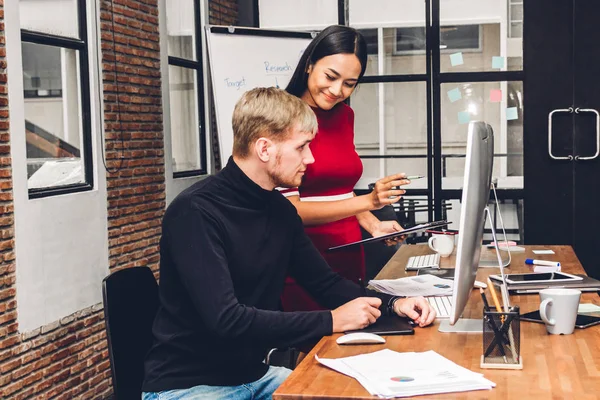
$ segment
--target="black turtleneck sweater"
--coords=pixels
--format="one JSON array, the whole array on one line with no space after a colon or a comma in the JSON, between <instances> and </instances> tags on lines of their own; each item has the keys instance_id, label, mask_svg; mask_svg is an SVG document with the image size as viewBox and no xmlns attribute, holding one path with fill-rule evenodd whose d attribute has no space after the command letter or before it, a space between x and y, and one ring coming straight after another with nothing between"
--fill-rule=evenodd
<instances>
[{"instance_id":1,"label":"black turtleneck sweater","mask_svg":"<svg viewBox=\"0 0 600 400\"><path fill-rule=\"evenodd\" d=\"M278 309L286 275L290 275L324 307L333 309L359 296L360 288L355 284L342 278L331 270L304 232L302 222L294 206L277 191L264 190L246 176L231 158L226 167L219 173L195 184L180 194L169 206L163 219L160 246L160 306L153 325L154 343L146 358L143 391L150 392L187 388L199 385L229 386L252 382L261 378L268 368L262 361L268 348L290 346L332 334L331 311L283 312ZM389 296L370 292L386 302Z\"/></svg>"}]
</instances>

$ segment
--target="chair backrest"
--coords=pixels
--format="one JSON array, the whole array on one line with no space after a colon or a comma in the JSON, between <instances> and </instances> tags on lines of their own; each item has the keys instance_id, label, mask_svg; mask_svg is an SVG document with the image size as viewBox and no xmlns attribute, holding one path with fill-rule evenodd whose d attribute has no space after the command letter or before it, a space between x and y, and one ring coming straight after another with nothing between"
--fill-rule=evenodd
<instances>
[{"instance_id":1,"label":"chair backrest","mask_svg":"<svg viewBox=\"0 0 600 400\"><path fill-rule=\"evenodd\" d=\"M152 344L152 326L158 306L158 286L151 270L147 267L134 267L117 271L104 278L102 285L105 321L114 392L116 400L141 399L141 389L144 373L144 358Z\"/></svg>"}]
</instances>

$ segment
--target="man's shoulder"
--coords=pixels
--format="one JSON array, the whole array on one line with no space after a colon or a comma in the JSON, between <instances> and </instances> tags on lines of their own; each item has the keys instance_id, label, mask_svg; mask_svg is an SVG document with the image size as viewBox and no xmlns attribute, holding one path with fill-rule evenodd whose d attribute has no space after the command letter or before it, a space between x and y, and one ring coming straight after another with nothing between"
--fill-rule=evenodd
<instances>
[{"instance_id":1,"label":"man's shoulder","mask_svg":"<svg viewBox=\"0 0 600 400\"><path fill-rule=\"evenodd\" d=\"M192 208L197 208L201 209L210 204L211 188L214 184L215 176L211 175L195 183L178 194L169 205L167 208L167 214L172 214L181 212L183 210L188 210Z\"/></svg>"}]
</instances>

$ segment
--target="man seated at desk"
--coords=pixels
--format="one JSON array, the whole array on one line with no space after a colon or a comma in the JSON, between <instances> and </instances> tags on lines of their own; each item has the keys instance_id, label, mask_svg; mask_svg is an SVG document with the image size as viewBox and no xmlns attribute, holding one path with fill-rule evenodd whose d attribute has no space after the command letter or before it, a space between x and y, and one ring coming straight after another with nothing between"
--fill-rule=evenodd
<instances>
[{"instance_id":1,"label":"man seated at desk","mask_svg":"<svg viewBox=\"0 0 600 400\"><path fill-rule=\"evenodd\" d=\"M276 88L258 88L245 93L236 105L233 116L234 145L233 156L222 171L195 184L180 194L168 207L162 225L159 297L160 303L153 327L154 343L145 360L144 399L158 399L162 391L170 399L210 398L237 399L268 399L291 371L285 368L268 366L263 361L268 348L291 346L337 332L363 328L374 322L384 312L410 317L421 326L429 325L436 316L423 298L396 298L369 290L369 297L361 297L360 286L342 278L331 270L304 232L302 222L294 206L274 188L299 186L305 167L314 161L309 145L317 130L317 122L312 110L300 99ZM287 274L293 277L321 304L332 311L286 312L279 311L279 301Z\"/></svg>"}]
</instances>

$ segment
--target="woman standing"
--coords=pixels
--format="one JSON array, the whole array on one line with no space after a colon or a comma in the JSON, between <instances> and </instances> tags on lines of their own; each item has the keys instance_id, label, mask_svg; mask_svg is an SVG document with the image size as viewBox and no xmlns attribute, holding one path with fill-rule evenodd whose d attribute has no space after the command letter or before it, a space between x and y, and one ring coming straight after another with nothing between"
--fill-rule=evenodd
<instances>
[{"instance_id":1,"label":"woman standing","mask_svg":"<svg viewBox=\"0 0 600 400\"><path fill-rule=\"evenodd\" d=\"M378 180L372 193L356 197L352 190L363 173L363 166L354 146L354 111L343 102L352 94L365 72L367 61L367 49L364 37L355 29L344 26L330 26L313 39L303 54L286 90L309 104L317 116L318 124L318 133L310 145L315 160L314 164L309 165L300 187L281 191L296 207L304 223L306 232L333 269L344 277L357 282L365 277L364 255L362 245L327 253L328 248L361 239L361 226L374 237L404 229L395 221L380 221L370 211L396 202L405 191L395 188L410 183L401 173ZM320 308L314 300L289 277L281 300L286 311L312 310Z\"/></svg>"}]
</instances>

